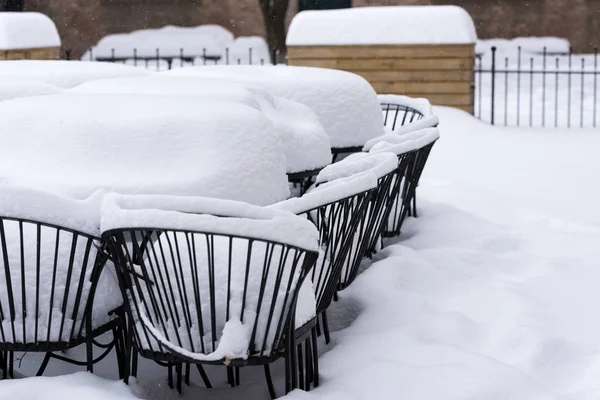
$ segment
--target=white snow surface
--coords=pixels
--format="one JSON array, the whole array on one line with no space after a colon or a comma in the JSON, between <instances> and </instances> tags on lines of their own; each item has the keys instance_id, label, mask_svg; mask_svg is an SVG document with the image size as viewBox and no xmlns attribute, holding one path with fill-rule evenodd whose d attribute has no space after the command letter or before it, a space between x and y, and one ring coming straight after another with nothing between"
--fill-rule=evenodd
<instances>
[{"instance_id":1,"label":"white snow surface","mask_svg":"<svg viewBox=\"0 0 600 400\"><path fill-rule=\"evenodd\" d=\"M315 113L309 108L299 103L276 96L272 96L269 92L255 85L221 79L213 79L190 76L165 76L160 74L147 77L120 78L94 81L81 85L73 89L73 93L106 93L170 95L179 96L193 96L202 98L206 101L215 100L224 100L241 103L260 111L271 120L279 134L285 150L288 173L300 172L324 167L331 162L331 156L329 138Z\"/></svg>"},{"instance_id":2,"label":"white snow surface","mask_svg":"<svg viewBox=\"0 0 600 400\"><path fill-rule=\"evenodd\" d=\"M83 62L51 60L10 60L8 61L0 61L0 80L22 79L40 81L61 88L71 88L92 80L107 78L133 76L140 76L148 74L146 71L128 66L112 63Z\"/></svg>"},{"instance_id":3,"label":"white snow surface","mask_svg":"<svg viewBox=\"0 0 600 400\"><path fill-rule=\"evenodd\" d=\"M437 140L440 136L437 128L428 128L408 133L400 134L393 132L371 140L364 146L363 151L368 151L372 153L385 152L392 152L397 155L399 155L422 148L427 145Z\"/></svg>"},{"instance_id":4,"label":"white snow surface","mask_svg":"<svg viewBox=\"0 0 600 400\"><path fill-rule=\"evenodd\" d=\"M297 14L292 21L288 33L286 42L288 46L333 45L342 45L397 44L474 44L477 39L475 25L467 11L457 6L388 6L384 7L361 7L339 10L315 11L304 11Z\"/></svg>"},{"instance_id":5,"label":"white snow surface","mask_svg":"<svg viewBox=\"0 0 600 400\"><path fill-rule=\"evenodd\" d=\"M56 377L33 377L25 380L23 379L5 380L0 382L0 400L12 400L16 399L25 400L59 400L72 399L101 400L127 400L138 399L124 382L107 380L87 372L78 372L78 373Z\"/></svg>"},{"instance_id":6,"label":"white snow surface","mask_svg":"<svg viewBox=\"0 0 600 400\"><path fill-rule=\"evenodd\" d=\"M16 98L29 97L40 95L56 94L61 92L61 89L53 85L32 79L16 78L12 78L8 79L2 79L0 82L0 101L8 100Z\"/></svg>"},{"instance_id":7,"label":"white snow surface","mask_svg":"<svg viewBox=\"0 0 600 400\"><path fill-rule=\"evenodd\" d=\"M62 94L0 102L0 111L3 115L0 132L0 181L39 188L84 199L99 188L124 193L199 195L245 201L262 205L278 202L289 196L285 155L279 136L270 120L255 109L234 102L210 101L188 97L91 94Z\"/></svg>"},{"instance_id":8,"label":"white snow surface","mask_svg":"<svg viewBox=\"0 0 600 400\"><path fill-rule=\"evenodd\" d=\"M342 178L346 178L365 173L373 174L378 179L388 174L398 168L398 160L396 154L391 152L371 153L362 152L351 154L339 162L332 164L323 169L318 175L316 179L317 184L333 181Z\"/></svg>"},{"instance_id":9,"label":"white snow surface","mask_svg":"<svg viewBox=\"0 0 600 400\"><path fill-rule=\"evenodd\" d=\"M201 65L205 62L202 56L220 57L220 60L209 60L208 63L227 64L267 64L271 62L270 53L266 42L261 36L242 36L237 38L228 30L222 26L209 24L192 27L182 27L170 25L155 29L144 29L126 33L111 34L104 37L80 58L85 61L90 61L99 59L126 58L129 64L135 64L140 67L149 68L167 69L166 61L158 63L152 62L147 64L142 60L132 61L136 58L147 58L166 57L175 59L171 67L180 67L182 63L181 56L193 58L195 64ZM189 61L183 61L184 66Z\"/></svg>"},{"instance_id":10,"label":"white snow surface","mask_svg":"<svg viewBox=\"0 0 600 400\"><path fill-rule=\"evenodd\" d=\"M41 13L33 12L0 12L0 50L28 49L32 48L61 47L61 40L57 29L53 21L47 16Z\"/></svg>"},{"instance_id":11,"label":"white snow surface","mask_svg":"<svg viewBox=\"0 0 600 400\"><path fill-rule=\"evenodd\" d=\"M306 249L316 251L317 231L311 223L288 212L267 207L261 207L243 202L202 197L158 195L127 195L109 194L104 199L102 206L102 217L101 228L102 232L122 228L151 228L185 230L252 237L264 240L280 242Z\"/></svg>"},{"instance_id":12,"label":"white snow surface","mask_svg":"<svg viewBox=\"0 0 600 400\"><path fill-rule=\"evenodd\" d=\"M459 400L519 399L536 400L597 400L600 389L600 324L595 305L600 303L599 291L600 193L596 184L600 161L600 136L593 129L512 128L492 127L463 112L451 108L435 107L443 139L435 144L418 189L419 218L406 220L401 237L387 242L387 248L362 265L365 270L329 310L334 345L326 346L319 341L321 386L309 392L295 391L285 398L332 400L342 399ZM166 386L166 370L147 360L140 360L139 383L132 384L138 397L145 399L191 399L205 398L264 399L268 397L262 369L243 368L243 385L232 390L225 385L222 367L207 368L210 377L221 386L205 391L197 374L192 374L192 386L184 388L183 396ZM97 373L117 380L114 357L94 368ZM63 363L50 363L48 374L64 374L78 369ZM34 376L40 359L24 359L19 371ZM29 380L0 382L0 397L7 382L27 389ZM273 366L276 383L280 394L283 370Z\"/></svg>"},{"instance_id":13,"label":"white snow surface","mask_svg":"<svg viewBox=\"0 0 600 400\"><path fill-rule=\"evenodd\" d=\"M296 214L303 214L323 206L333 203L351 196L377 188L377 178L375 174L359 174L352 176L333 180L311 188L308 192L301 197L296 197L274 204L268 207L287 211Z\"/></svg>"},{"instance_id":14,"label":"white snow surface","mask_svg":"<svg viewBox=\"0 0 600 400\"><path fill-rule=\"evenodd\" d=\"M505 39L499 38L478 40L475 49L477 54L483 54L491 52L491 47L496 47L499 54L517 54L519 46L523 53L542 54L545 48L547 53L552 54L569 54L571 45L568 39L556 37L517 37L512 39Z\"/></svg>"},{"instance_id":15,"label":"white snow surface","mask_svg":"<svg viewBox=\"0 0 600 400\"><path fill-rule=\"evenodd\" d=\"M144 29L126 33L111 34L104 37L92 48L92 54L94 58L100 58L121 57L134 58L134 54L138 57L156 57L157 53L162 57L180 57L183 49L184 56L199 56L204 54L212 56L222 54L226 45L234 40L233 34L223 27L216 25L207 25L195 27L181 27L168 25L157 29ZM83 56L82 60L89 60L89 53Z\"/></svg>"},{"instance_id":16,"label":"white snow surface","mask_svg":"<svg viewBox=\"0 0 600 400\"><path fill-rule=\"evenodd\" d=\"M161 74L180 76L197 76L226 79L253 84L262 87L274 95L306 105L317 114L321 123L329 136L332 148L362 146L366 141L383 133L381 110L375 91L367 81L358 75L342 71L317 68L282 66L204 66L175 69Z\"/></svg>"},{"instance_id":17,"label":"white snow surface","mask_svg":"<svg viewBox=\"0 0 600 400\"><path fill-rule=\"evenodd\" d=\"M414 98L402 95L380 94L376 97L378 97L380 104L388 104L393 105L404 106L409 107L418 111L426 117L432 115L434 115L432 106L428 99L424 98Z\"/></svg>"}]
</instances>

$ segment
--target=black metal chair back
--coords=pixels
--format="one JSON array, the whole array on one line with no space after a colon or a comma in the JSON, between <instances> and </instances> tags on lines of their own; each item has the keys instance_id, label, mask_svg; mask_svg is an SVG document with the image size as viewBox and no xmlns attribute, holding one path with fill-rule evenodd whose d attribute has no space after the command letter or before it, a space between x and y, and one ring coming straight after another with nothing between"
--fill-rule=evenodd
<instances>
[{"instance_id":1,"label":"black metal chair back","mask_svg":"<svg viewBox=\"0 0 600 400\"><path fill-rule=\"evenodd\" d=\"M51 224L9 217L0 217L0 263L4 267L0 277L0 351L33 351L50 352L68 349L84 341L86 320L92 318L92 302L106 258L96 247L98 239L90 235Z\"/></svg>"},{"instance_id":2,"label":"black metal chair back","mask_svg":"<svg viewBox=\"0 0 600 400\"><path fill-rule=\"evenodd\" d=\"M397 104L381 102L381 105L383 113L384 122L384 126L391 128L393 132L397 127L406 125L410 123L415 122L424 118L424 115L419 111L408 106Z\"/></svg>"},{"instance_id":3,"label":"black metal chair back","mask_svg":"<svg viewBox=\"0 0 600 400\"><path fill-rule=\"evenodd\" d=\"M157 229L124 229L106 231L102 236L109 244L116 259L124 297L128 299L126 306L133 330L134 344L142 356L155 359L158 354L172 354L165 361L204 363L225 363L229 365L246 365L261 360L279 358L286 338L292 328L298 290L317 258L317 253L286 244L240 236L193 231Z\"/></svg>"}]
</instances>

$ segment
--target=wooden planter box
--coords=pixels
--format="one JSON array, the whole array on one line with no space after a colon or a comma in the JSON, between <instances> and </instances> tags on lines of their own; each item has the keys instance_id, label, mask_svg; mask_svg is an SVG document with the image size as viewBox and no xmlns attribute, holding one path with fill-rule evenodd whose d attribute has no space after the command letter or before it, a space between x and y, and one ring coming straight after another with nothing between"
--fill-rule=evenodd
<instances>
[{"instance_id":1,"label":"wooden planter box","mask_svg":"<svg viewBox=\"0 0 600 400\"><path fill-rule=\"evenodd\" d=\"M400 94L412 97L426 97L432 104L456 107L473 114L474 106L474 44L446 44L442 45L355 45L333 46L288 46L288 65L330 68L344 70L360 75L370 82L378 94Z\"/></svg>"},{"instance_id":2,"label":"wooden planter box","mask_svg":"<svg viewBox=\"0 0 600 400\"><path fill-rule=\"evenodd\" d=\"M60 47L46 47L42 48L17 49L7 50L0 50L0 60L56 60L60 58Z\"/></svg>"}]
</instances>

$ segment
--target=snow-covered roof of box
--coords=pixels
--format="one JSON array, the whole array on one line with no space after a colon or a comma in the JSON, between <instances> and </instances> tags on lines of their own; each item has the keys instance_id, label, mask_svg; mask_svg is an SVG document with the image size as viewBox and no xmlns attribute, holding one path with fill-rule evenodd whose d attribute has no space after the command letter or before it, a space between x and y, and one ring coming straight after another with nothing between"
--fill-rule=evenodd
<instances>
[{"instance_id":1,"label":"snow-covered roof of box","mask_svg":"<svg viewBox=\"0 0 600 400\"><path fill-rule=\"evenodd\" d=\"M287 37L287 46L332 45L404 44L471 44L476 42L477 38L475 26L470 16L463 8L456 6L390 6L386 7L362 7L340 10L314 11L305 11L296 15L291 24Z\"/></svg>"},{"instance_id":2,"label":"snow-covered roof of box","mask_svg":"<svg viewBox=\"0 0 600 400\"><path fill-rule=\"evenodd\" d=\"M58 31L53 21L47 16L43 14L34 12L0 12L0 50L27 49L32 48L61 47L61 40Z\"/></svg>"}]
</instances>

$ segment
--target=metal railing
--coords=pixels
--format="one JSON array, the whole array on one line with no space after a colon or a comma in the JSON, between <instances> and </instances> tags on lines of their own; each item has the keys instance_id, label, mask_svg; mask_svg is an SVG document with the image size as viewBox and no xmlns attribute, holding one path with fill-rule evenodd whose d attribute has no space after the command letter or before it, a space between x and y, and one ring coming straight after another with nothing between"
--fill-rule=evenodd
<instances>
[{"instance_id":1,"label":"metal railing","mask_svg":"<svg viewBox=\"0 0 600 400\"><path fill-rule=\"evenodd\" d=\"M544 48L541 54L524 53L519 46L516 53L501 55L496 47L492 47L490 53L477 56L475 62L475 116L493 125L541 127L596 127L600 119L600 106L599 87L600 75L598 49L596 48L589 54L573 54L572 50L567 54L551 54Z\"/></svg>"}]
</instances>

